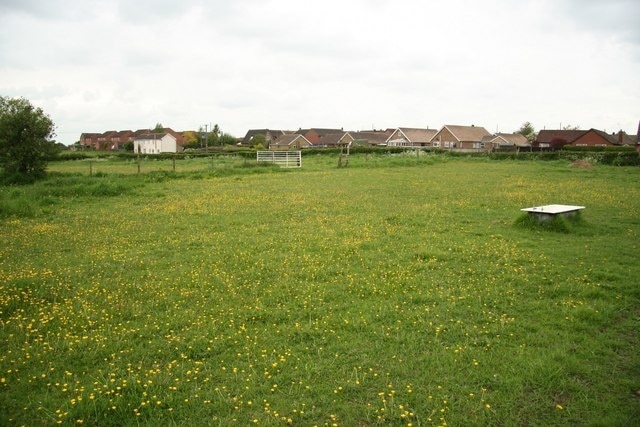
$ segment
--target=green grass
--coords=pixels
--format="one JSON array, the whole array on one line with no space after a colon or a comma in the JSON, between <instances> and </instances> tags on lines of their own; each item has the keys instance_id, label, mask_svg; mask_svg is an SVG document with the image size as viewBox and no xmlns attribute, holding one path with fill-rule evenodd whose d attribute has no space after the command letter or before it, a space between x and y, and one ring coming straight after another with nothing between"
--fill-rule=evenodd
<instances>
[{"instance_id":1,"label":"green grass","mask_svg":"<svg viewBox=\"0 0 640 427\"><path fill-rule=\"evenodd\" d=\"M0 424L5 425L205 425L633 425L640 417L640 361L638 331L640 327L640 267L637 260L640 225L640 169L597 166L589 170L569 168L567 162L495 161L437 156L352 156L349 168L337 169L337 155L303 158L303 169L290 171L251 167L245 163L184 165L185 170L138 173L121 169L127 162L115 161L89 176L72 162L57 163L49 180L29 186L0 188L0 207L20 199L31 209L4 208L0 225ZM586 205L579 220L558 229L522 223L520 208L549 203Z\"/></svg>"}]
</instances>

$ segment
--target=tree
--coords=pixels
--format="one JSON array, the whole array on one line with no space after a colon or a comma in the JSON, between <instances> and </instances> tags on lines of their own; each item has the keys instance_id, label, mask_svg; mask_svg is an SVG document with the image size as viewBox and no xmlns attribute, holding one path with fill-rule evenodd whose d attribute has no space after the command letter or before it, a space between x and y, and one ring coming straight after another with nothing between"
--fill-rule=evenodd
<instances>
[{"instance_id":1,"label":"tree","mask_svg":"<svg viewBox=\"0 0 640 427\"><path fill-rule=\"evenodd\" d=\"M237 143L237 139L231 135L227 133L223 133L219 136L218 141L219 145L234 145Z\"/></svg>"},{"instance_id":2,"label":"tree","mask_svg":"<svg viewBox=\"0 0 640 427\"><path fill-rule=\"evenodd\" d=\"M155 126L153 130L152 129L152 133L162 133L164 132L164 128L162 124L159 121Z\"/></svg>"},{"instance_id":3,"label":"tree","mask_svg":"<svg viewBox=\"0 0 640 427\"><path fill-rule=\"evenodd\" d=\"M212 146L217 145L217 143L219 136L217 133L213 132L209 132L206 134L206 138L207 146Z\"/></svg>"},{"instance_id":4,"label":"tree","mask_svg":"<svg viewBox=\"0 0 640 427\"><path fill-rule=\"evenodd\" d=\"M26 98L6 98L0 96L0 166L4 175L19 178L37 179L44 176L48 158L55 152L55 143L51 140L55 135L55 125L48 115L40 108L35 108Z\"/></svg>"},{"instance_id":5,"label":"tree","mask_svg":"<svg viewBox=\"0 0 640 427\"><path fill-rule=\"evenodd\" d=\"M184 133L183 131L184 144L184 148L193 148L191 149L199 148L200 145L198 139L198 135L193 131L185 131Z\"/></svg>"},{"instance_id":6,"label":"tree","mask_svg":"<svg viewBox=\"0 0 640 427\"><path fill-rule=\"evenodd\" d=\"M535 129L531 123L527 121L528 122L524 122L520 128L516 133L523 135L530 143L534 141L537 137L537 133Z\"/></svg>"},{"instance_id":7,"label":"tree","mask_svg":"<svg viewBox=\"0 0 640 427\"><path fill-rule=\"evenodd\" d=\"M252 147L259 147L257 146L267 147L268 145L266 141L266 135L261 133L260 134L256 134L251 138L250 142Z\"/></svg>"},{"instance_id":8,"label":"tree","mask_svg":"<svg viewBox=\"0 0 640 427\"><path fill-rule=\"evenodd\" d=\"M211 130L208 136L208 141L209 145L224 145L224 143L220 142L219 139L222 134L222 133L218 125L219 124L215 124Z\"/></svg>"},{"instance_id":9,"label":"tree","mask_svg":"<svg viewBox=\"0 0 640 427\"><path fill-rule=\"evenodd\" d=\"M569 125L562 126L562 130L580 130L580 126L579 125L573 126L575 125L567 124Z\"/></svg>"}]
</instances>

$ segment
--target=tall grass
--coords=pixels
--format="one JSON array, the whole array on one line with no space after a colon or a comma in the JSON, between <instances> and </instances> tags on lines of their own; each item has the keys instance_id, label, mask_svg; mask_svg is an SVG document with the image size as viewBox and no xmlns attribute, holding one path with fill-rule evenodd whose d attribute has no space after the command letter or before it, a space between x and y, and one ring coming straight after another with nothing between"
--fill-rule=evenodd
<instances>
[{"instance_id":1,"label":"tall grass","mask_svg":"<svg viewBox=\"0 0 640 427\"><path fill-rule=\"evenodd\" d=\"M640 210L639 169L598 166L588 170L571 168L563 163L364 155L352 156L349 168L337 169L337 157L304 158L303 169L279 173L259 173L239 167L218 176L207 172L88 176L62 175L35 186L2 189L4 196L50 201L32 217L11 214L0 222L0 343L0 424L202 425L631 425L639 417L640 357L637 352L640 305L640 268L636 260ZM517 224L521 207L551 203L586 205L580 221L562 232Z\"/></svg>"}]
</instances>

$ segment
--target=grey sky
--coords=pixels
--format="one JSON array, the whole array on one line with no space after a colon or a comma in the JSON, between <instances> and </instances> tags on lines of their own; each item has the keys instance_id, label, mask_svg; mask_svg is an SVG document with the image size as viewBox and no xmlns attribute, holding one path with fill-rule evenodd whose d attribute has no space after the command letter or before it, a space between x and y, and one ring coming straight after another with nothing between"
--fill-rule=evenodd
<instances>
[{"instance_id":1,"label":"grey sky","mask_svg":"<svg viewBox=\"0 0 640 427\"><path fill-rule=\"evenodd\" d=\"M404 126L438 128L445 124L473 124L505 132L516 131L524 121L531 121L537 129L569 125L635 133L640 119L640 2L636 0L444 0L326 0L319 2L281 0L206 1L202 0L101 0L0 0L0 96L23 96L46 111L57 125L58 140L69 145L79 139L80 133L152 127L158 122L178 130L194 129L212 122L235 136L242 136L249 128L296 129L300 127L339 127L355 130Z\"/></svg>"}]
</instances>

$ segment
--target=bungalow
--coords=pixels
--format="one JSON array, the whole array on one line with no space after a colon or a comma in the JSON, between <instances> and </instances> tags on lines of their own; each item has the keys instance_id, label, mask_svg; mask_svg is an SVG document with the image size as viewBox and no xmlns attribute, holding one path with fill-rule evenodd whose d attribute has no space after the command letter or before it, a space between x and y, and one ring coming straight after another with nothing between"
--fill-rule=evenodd
<instances>
[{"instance_id":1,"label":"bungalow","mask_svg":"<svg viewBox=\"0 0 640 427\"><path fill-rule=\"evenodd\" d=\"M630 135L625 132L621 130L618 132L613 134L613 135L616 139L617 140L619 145L628 146L636 146L638 143L638 135Z\"/></svg>"},{"instance_id":2,"label":"bungalow","mask_svg":"<svg viewBox=\"0 0 640 427\"><path fill-rule=\"evenodd\" d=\"M449 149L468 150L480 150L484 149L484 145L483 138L490 135L488 131L483 127L451 125L445 125L441 130L437 132L431 140L432 147L437 148Z\"/></svg>"},{"instance_id":3,"label":"bungalow","mask_svg":"<svg viewBox=\"0 0 640 427\"><path fill-rule=\"evenodd\" d=\"M333 129L313 128L308 129L300 129L294 133L304 135L309 142L315 146L323 136L329 134L333 134L344 133L344 129Z\"/></svg>"},{"instance_id":4,"label":"bungalow","mask_svg":"<svg viewBox=\"0 0 640 427\"><path fill-rule=\"evenodd\" d=\"M530 149L531 145L524 135L517 133L495 133L497 134L485 136L482 141L486 150L491 151L519 151L523 149Z\"/></svg>"},{"instance_id":5,"label":"bungalow","mask_svg":"<svg viewBox=\"0 0 640 427\"><path fill-rule=\"evenodd\" d=\"M242 141L242 145L246 145L249 146L253 145L263 137L264 137L264 144L267 148L274 142L287 133L282 130L258 129L252 129L248 130L245 136ZM258 137L258 139L254 138Z\"/></svg>"},{"instance_id":6,"label":"bungalow","mask_svg":"<svg viewBox=\"0 0 640 427\"><path fill-rule=\"evenodd\" d=\"M178 151L178 145L175 137L170 133L147 133L134 138L134 152L144 154L175 153Z\"/></svg>"},{"instance_id":7,"label":"bungalow","mask_svg":"<svg viewBox=\"0 0 640 427\"><path fill-rule=\"evenodd\" d=\"M587 131L581 135L568 145L577 146L608 146L621 145L616 138L612 135L610 135L605 132L592 128Z\"/></svg>"},{"instance_id":8,"label":"bungalow","mask_svg":"<svg viewBox=\"0 0 640 427\"><path fill-rule=\"evenodd\" d=\"M385 131L361 131L357 132L349 132L349 134L353 139L354 144L358 145L373 146L381 146L386 145L389 137L389 133Z\"/></svg>"},{"instance_id":9,"label":"bungalow","mask_svg":"<svg viewBox=\"0 0 640 427\"><path fill-rule=\"evenodd\" d=\"M397 128L385 141L388 146L430 146L432 138L435 136L438 131L434 129L410 128Z\"/></svg>"},{"instance_id":10,"label":"bungalow","mask_svg":"<svg viewBox=\"0 0 640 427\"><path fill-rule=\"evenodd\" d=\"M316 143L313 144L314 147L331 148L349 144L354 140L353 136L348 132L341 131L336 133L327 133L320 135Z\"/></svg>"},{"instance_id":11,"label":"bungalow","mask_svg":"<svg viewBox=\"0 0 640 427\"><path fill-rule=\"evenodd\" d=\"M295 134L287 134L281 136L275 141L270 144L270 149L275 151L292 150L299 150L303 148L308 148L313 146L303 135Z\"/></svg>"},{"instance_id":12,"label":"bungalow","mask_svg":"<svg viewBox=\"0 0 640 427\"><path fill-rule=\"evenodd\" d=\"M573 143L577 139L586 133L588 131L582 130L540 130L536 138L533 142L532 147L539 150L553 150L562 148L565 145Z\"/></svg>"}]
</instances>

